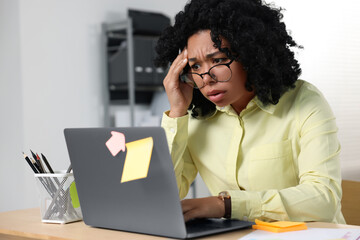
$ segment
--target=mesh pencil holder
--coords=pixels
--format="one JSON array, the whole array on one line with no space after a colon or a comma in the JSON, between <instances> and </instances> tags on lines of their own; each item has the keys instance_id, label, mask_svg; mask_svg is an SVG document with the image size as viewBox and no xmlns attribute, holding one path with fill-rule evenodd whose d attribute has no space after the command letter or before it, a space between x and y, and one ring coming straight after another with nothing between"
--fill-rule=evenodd
<instances>
[{"instance_id":1,"label":"mesh pencil holder","mask_svg":"<svg viewBox=\"0 0 360 240\"><path fill-rule=\"evenodd\" d=\"M42 222L53 223L59 223L63 224L76 221L82 220L82 215L77 195L74 179L73 173L43 173L41 174L35 174L35 178L37 183L40 201L40 208L41 218Z\"/></svg>"}]
</instances>

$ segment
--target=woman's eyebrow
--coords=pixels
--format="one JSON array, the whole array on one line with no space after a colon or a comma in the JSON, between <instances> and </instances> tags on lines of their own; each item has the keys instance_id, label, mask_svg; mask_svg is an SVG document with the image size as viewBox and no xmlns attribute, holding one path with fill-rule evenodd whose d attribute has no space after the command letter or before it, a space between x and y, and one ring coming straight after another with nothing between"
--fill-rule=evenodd
<instances>
[{"instance_id":1,"label":"woman's eyebrow","mask_svg":"<svg viewBox=\"0 0 360 240\"><path fill-rule=\"evenodd\" d=\"M206 58L212 58L217 55L222 54L223 54L223 53L219 51L215 51L217 52L210 53L206 55ZM195 58L189 58L189 63L191 61L192 62L197 61L197 60L196 56Z\"/></svg>"}]
</instances>

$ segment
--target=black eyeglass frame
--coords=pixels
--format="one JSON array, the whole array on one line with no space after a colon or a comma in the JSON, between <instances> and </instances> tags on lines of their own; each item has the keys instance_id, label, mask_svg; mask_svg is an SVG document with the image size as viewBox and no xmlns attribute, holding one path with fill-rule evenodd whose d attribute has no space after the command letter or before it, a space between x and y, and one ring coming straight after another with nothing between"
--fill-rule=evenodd
<instances>
[{"instance_id":1,"label":"black eyeglass frame","mask_svg":"<svg viewBox=\"0 0 360 240\"><path fill-rule=\"evenodd\" d=\"M226 82L230 80L232 76L232 71L230 67L230 66L234 60L233 58L230 62L222 64L218 64L211 67L207 72L199 74L199 73L190 72L184 73L180 75L180 78L183 82L188 83L189 81L195 85L193 87L196 89L200 89L204 87L205 87L206 84L203 81L203 86L202 86L199 88L194 80L191 80L186 77L187 74L194 74L200 76L202 80L203 78L203 76L207 74L214 80L217 82ZM210 71L214 68L219 66L223 66L223 65L227 67L230 71L230 75L229 79L228 79L224 81L220 81L216 79L212 76L211 77Z\"/></svg>"}]
</instances>

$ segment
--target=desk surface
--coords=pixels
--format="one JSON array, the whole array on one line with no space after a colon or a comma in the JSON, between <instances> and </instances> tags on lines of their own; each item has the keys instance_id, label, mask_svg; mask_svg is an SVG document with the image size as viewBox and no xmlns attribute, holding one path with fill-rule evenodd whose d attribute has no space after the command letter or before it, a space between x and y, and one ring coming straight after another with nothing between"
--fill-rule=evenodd
<instances>
[{"instance_id":1,"label":"desk surface","mask_svg":"<svg viewBox=\"0 0 360 240\"><path fill-rule=\"evenodd\" d=\"M165 239L160 237L117 231L90 227L85 225L83 221L65 224L59 224L41 223L40 211L37 207L33 209L29 209L5 212L0 212L0 239L22 239L26 238L31 239L52 239L56 240L75 239L79 240L84 239L84 240L113 239L145 239ZM252 229L246 229L222 234L214 235L201 239L238 239L252 232ZM360 226L344 225L314 222L312 223L307 223L308 227L327 228L360 228Z\"/></svg>"}]
</instances>

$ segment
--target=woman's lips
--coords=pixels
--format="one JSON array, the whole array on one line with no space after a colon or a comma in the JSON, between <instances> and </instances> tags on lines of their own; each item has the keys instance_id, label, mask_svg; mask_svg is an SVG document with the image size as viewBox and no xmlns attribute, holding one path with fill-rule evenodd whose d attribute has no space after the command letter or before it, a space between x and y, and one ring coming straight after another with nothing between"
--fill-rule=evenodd
<instances>
[{"instance_id":1,"label":"woman's lips","mask_svg":"<svg viewBox=\"0 0 360 240\"><path fill-rule=\"evenodd\" d=\"M219 102L223 99L225 95L225 91L215 90L213 91L211 91L207 93L208 99L213 102L215 102L213 103Z\"/></svg>"}]
</instances>

